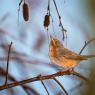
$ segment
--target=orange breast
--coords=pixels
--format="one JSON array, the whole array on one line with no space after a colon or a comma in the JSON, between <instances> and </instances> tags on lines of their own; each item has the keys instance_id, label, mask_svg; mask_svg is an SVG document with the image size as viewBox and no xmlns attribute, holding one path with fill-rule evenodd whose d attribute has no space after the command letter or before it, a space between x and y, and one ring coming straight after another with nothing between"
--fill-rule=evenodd
<instances>
[{"instance_id":1,"label":"orange breast","mask_svg":"<svg viewBox=\"0 0 95 95\"><path fill-rule=\"evenodd\" d=\"M56 48L53 42L51 41L49 48L49 56L52 57L50 56L55 57L57 56L56 53L57 55Z\"/></svg>"},{"instance_id":2,"label":"orange breast","mask_svg":"<svg viewBox=\"0 0 95 95\"><path fill-rule=\"evenodd\" d=\"M66 68L71 68L76 66L77 64L78 66L79 61L72 60L64 58L65 57L60 58L56 57L52 57L50 58L53 63L61 67Z\"/></svg>"},{"instance_id":3,"label":"orange breast","mask_svg":"<svg viewBox=\"0 0 95 95\"><path fill-rule=\"evenodd\" d=\"M61 57L59 62L60 66L62 66L64 68L71 68L76 66L79 62L79 61L68 59L67 59L63 57L62 59Z\"/></svg>"}]
</instances>

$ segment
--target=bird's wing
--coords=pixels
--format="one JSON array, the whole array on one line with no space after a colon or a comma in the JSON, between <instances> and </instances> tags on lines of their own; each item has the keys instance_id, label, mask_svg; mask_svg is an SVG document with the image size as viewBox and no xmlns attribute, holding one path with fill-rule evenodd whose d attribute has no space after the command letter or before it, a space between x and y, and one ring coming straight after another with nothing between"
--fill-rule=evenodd
<instances>
[{"instance_id":1,"label":"bird's wing","mask_svg":"<svg viewBox=\"0 0 95 95\"><path fill-rule=\"evenodd\" d=\"M65 48L64 48L63 52L60 52L61 57L64 57L68 59L77 60L87 60L87 57L83 56L69 50Z\"/></svg>"}]
</instances>

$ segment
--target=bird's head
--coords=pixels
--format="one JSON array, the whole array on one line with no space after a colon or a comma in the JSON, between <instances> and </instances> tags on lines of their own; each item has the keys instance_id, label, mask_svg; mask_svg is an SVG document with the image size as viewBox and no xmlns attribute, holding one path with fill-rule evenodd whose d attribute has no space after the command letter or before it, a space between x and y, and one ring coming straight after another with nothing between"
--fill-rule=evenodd
<instances>
[{"instance_id":1,"label":"bird's head","mask_svg":"<svg viewBox=\"0 0 95 95\"><path fill-rule=\"evenodd\" d=\"M56 48L61 48L62 47L63 49L63 45L58 39L51 37L51 40L50 45Z\"/></svg>"},{"instance_id":2,"label":"bird's head","mask_svg":"<svg viewBox=\"0 0 95 95\"><path fill-rule=\"evenodd\" d=\"M54 37L50 37L51 39L49 47L49 56L52 57L50 56L55 57L59 55L57 54L59 54L62 49L63 51L64 46L63 45L58 39Z\"/></svg>"}]
</instances>

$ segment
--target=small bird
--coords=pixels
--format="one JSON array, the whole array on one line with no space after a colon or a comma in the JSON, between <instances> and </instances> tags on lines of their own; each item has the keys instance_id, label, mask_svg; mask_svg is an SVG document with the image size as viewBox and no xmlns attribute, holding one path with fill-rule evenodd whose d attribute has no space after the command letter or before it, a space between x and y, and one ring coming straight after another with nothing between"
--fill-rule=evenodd
<instances>
[{"instance_id":1,"label":"small bird","mask_svg":"<svg viewBox=\"0 0 95 95\"><path fill-rule=\"evenodd\" d=\"M65 69L72 69L80 63L81 61L86 60L89 58L95 57L95 55L80 55L64 47L62 43L57 39L52 37L50 42L49 49L49 54L48 54L51 61L53 63Z\"/></svg>"}]
</instances>

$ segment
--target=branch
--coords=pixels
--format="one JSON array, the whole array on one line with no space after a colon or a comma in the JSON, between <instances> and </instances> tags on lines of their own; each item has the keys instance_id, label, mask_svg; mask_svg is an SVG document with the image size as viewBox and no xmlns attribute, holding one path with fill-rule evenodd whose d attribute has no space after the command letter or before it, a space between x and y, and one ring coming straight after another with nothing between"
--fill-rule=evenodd
<instances>
[{"instance_id":1,"label":"branch","mask_svg":"<svg viewBox=\"0 0 95 95\"><path fill-rule=\"evenodd\" d=\"M55 1L56 0L53 0L53 2L55 6L58 16L59 20L59 25L62 29L63 39L64 40L66 34L66 37L67 39L67 34L66 33L67 31L68 30L64 29L61 19L61 17L58 10L57 5Z\"/></svg>"},{"instance_id":2,"label":"branch","mask_svg":"<svg viewBox=\"0 0 95 95\"><path fill-rule=\"evenodd\" d=\"M11 49L12 43L12 41L9 46L8 55L7 61L7 65L6 74L5 85L7 84L8 77L8 73L9 61Z\"/></svg>"},{"instance_id":3,"label":"branch","mask_svg":"<svg viewBox=\"0 0 95 95\"><path fill-rule=\"evenodd\" d=\"M81 54L87 45L94 41L95 39L95 37L93 38L87 42L85 40L85 43L83 47L80 51L79 54Z\"/></svg>"},{"instance_id":4,"label":"branch","mask_svg":"<svg viewBox=\"0 0 95 95\"><path fill-rule=\"evenodd\" d=\"M59 85L62 89L63 91L63 93L64 91L66 95L68 95L67 91L65 89L61 83L55 78L53 78Z\"/></svg>"},{"instance_id":5,"label":"branch","mask_svg":"<svg viewBox=\"0 0 95 95\"><path fill-rule=\"evenodd\" d=\"M59 71L59 72L50 75L42 76L39 77L39 76L32 78L24 80L18 82L10 83L6 85L0 86L0 90L4 90L4 89L12 88L12 87L16 87L17 86L23 85L27 83L30 83L30 82L40 81L40 80L47 80L47 79L52 79L59 76L63 76L63 75L76 75L75 72L72 72L70 70L66 70L66 71ZM88 81L86 78L82 77L82 74L81 77L82 79L84 79ZM80 76L77 75L80 78ZM77 73L78 74L78 73Z\"/></svg>"},{"instance_id":6,"label":"branch","mask_svg":"<svg viewBox=\"0 0 95 95\"><path fill-rule=\"evenodd\" d=\"M73 69L71 70L70 70L72 74L88 82L90 81L85 77L78 73L79 72L74 71L74 69Z\"/></svg>"},{"instance_id":7,"label":"branch","mask_svg":"<svg viewBox=\"0 0 95 95\"><path fill-rule=\"evenodd\" d=\"M50 95L48 90L43 81L42 79L41 82L46 91L48 95ZM41 77L41 76L42 75L38 76Z\"/></svg>"},{"instance_id":8,"label":"branch","mask_svg":"<svg viewBox=\"0 0 95 95\"><path fill-rule=\"evenodd\" d=\"M23 85L21 86L23 89L27 94L28 95L32 95L30 94L28 93L33 93L35 95L40 95L32 86L32 88L26 85ZM0 76L5 76L6 75L6 71L2 68L0 66ZM17 81L12 75L8 74L9 78L8 76L8 79L13 82L17 82Z\"/></svg>"}]
</instances>

